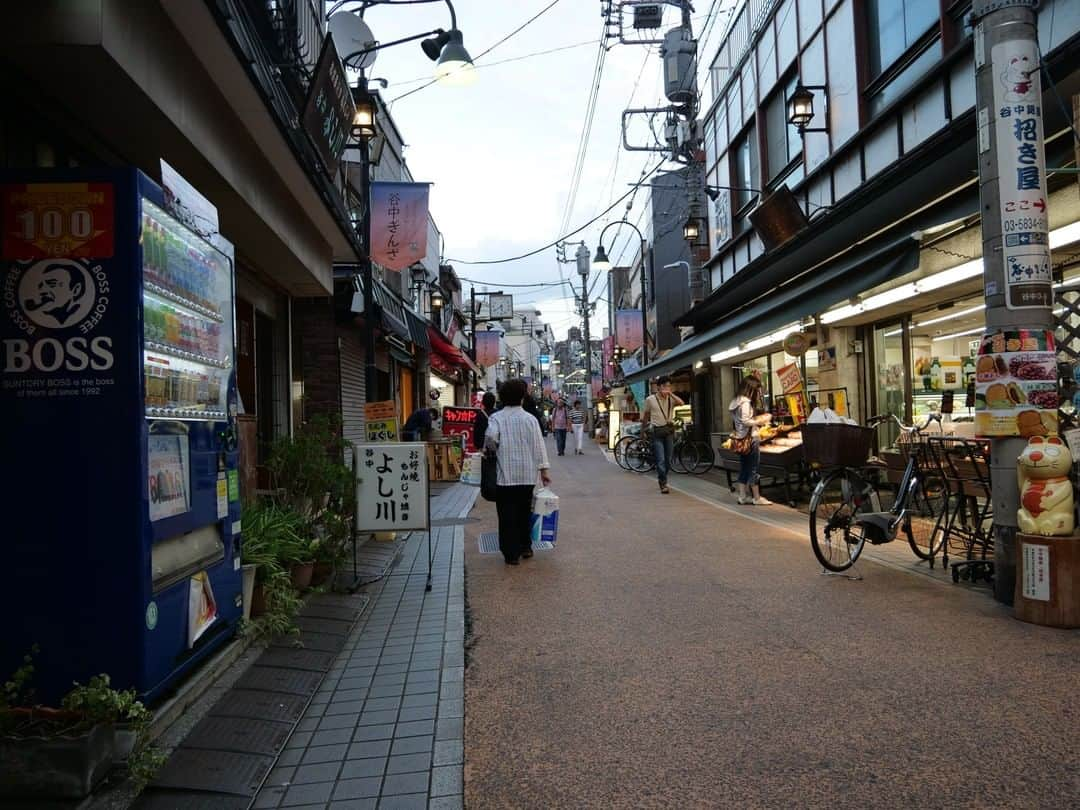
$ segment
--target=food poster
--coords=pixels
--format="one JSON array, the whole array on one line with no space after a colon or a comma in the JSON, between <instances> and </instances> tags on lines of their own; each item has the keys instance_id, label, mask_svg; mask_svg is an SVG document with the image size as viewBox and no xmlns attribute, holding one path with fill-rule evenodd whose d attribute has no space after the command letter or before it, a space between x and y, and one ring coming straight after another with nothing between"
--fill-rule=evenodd
<instances>
[{"instance_id":1,"label":"food poster","mask_svg":"<svg viewBox=\"0 0 1080 810\"><path fill-rule=\"evenodd\" d=\"M980 437L1018 436L1023 437L1054 435L1058 432L1057 411L1059 400L1055 343L1052 331L1037 330L996 331L984 336L980 345L976 362L976 434Z\"/></svg>"},{"instance_id":2,"label":"food poster","mask_svg":"<svg viewBox=\"0 0 1080 810\"><path fill-rule=\"evenodd\" d=\"M188 468L188 448L186 435L149 435L148 440L148 488L150 521L155 521L187 512L190 508L190 494Z\"/></svg>"}]
</instances>

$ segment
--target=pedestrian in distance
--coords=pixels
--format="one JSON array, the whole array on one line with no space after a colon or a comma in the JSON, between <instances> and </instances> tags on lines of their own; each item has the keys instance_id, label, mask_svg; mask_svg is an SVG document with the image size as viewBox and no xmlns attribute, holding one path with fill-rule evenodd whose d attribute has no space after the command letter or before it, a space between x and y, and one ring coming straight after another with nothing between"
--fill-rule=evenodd
<instances>
[{"instance_id":1,"label":"pedestrian in distance","mask_svg":"<svg viewBox=\"0 0 1080 810\"><path fill-rule=\"evenodd\" d=\"M490 392L484 392L481 402L481 409L477 414L474 420L474 427L475 445L478 451L482 451L484 446L486 431L490 416L494 411L496 399L494 394Z\"/></svg>"},{"instance_id":2,"label":"pedestrian in distance","mask_svg":"<svg viewBox=\"0 0 1080 810\"><path fill-rule=\"evenodd\" d=\"M557 456L565 456L567 432L569 428L569 411L565 401L561 398L556 402L552 416L552 423L556 441Z\"/></svg>"},{"instance_id":3,"label":"pedestrian in distance","mask_svg":"<svg viewBox=\"0 0 1080 810\"><path fill-rule=\"evenodd\" d=\"M527 389L524 380L512 379L504 383L498 392L503 408L490 416L484 446L497 455L497 482L496 505L498 516L498 532L500 549L507 564L518 565L520 558L532 558L530 522L532 511L533 490L538 476L545 487L550 483L548 456L538 420L524 410L522 405Z\"/></svg>"},{"instance_id":4,"label":"pedestrian in distance","mask_svg":"<svg viewBox=\"0 0 1080 810\"><path fill-rule=\"evenodd\" d=\"M402 429L402 436L404 441L426 441L430 438L435 422L439 417L439 409L432 407L424 407L418 409L410 415Z\"/></svg>"},{"instance_id":5,"label":"pedestrian in distance","mask_svg":"<svg viewBox=\"0 0 1080 810\"><path fill-rule=\"evenodd\" d=\"M740 469L737 481L737 503L743 504L768 505L772 502L760 494L759 478L760 452L759 428L771 422L771 414L761 413L763 406L762 380L755 376L747 376L741 383L736 396L729 405L733 420L733 438L751 437L752 441L750 452L740 455Z\"/></svg>"},{"instance_id":6,"label":"pedestrian in distance","mask_svg":"<svg viewBox=\"0 0 1080 810\"><path fill-rule=\"evenodd\" d=\"M582 447L584 431L587 419L586 413L581 407L582 404L580 399L574 399L573 408L569 412L569 419L573 430L575 441L575 454L579 455L584 454Z\"/></svg>"},{"instance_id":7,"label":"pedestrian in distance","mask_svg":"<svg viewBox=\"0 0 1080 810\"><path fill-rule=\"evenodd\" d=\"M526 393L522 403L523 409L534 417L537 421L541 429L542 436L546 436L547 430L542 416L535 400L530 393Z\"/></svg>"},{"instance_id":8,"label":"pedestrian in distance","mask_svg":"<svg viewBox=\"0 0 1080 810\"><path fill-rule=\"evenodd\" d=\"M659 488L662 494L669 494L669 489L667 483L673 451L675 426L673 422L673 412L675 408L684 404L682 400L671 392L670 378L663 376L656 379L656 392L646 398L642 417L643 425L651 431L653 449L658 477Z\"/></svg>"}]
</instances>

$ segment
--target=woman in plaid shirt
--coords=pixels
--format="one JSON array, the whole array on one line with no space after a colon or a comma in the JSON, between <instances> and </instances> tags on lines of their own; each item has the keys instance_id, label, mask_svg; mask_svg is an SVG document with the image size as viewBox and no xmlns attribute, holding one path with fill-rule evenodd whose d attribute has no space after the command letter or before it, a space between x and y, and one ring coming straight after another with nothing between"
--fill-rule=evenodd
<instances>
[{"instance_id":1,"label":"woman in plaid shirt","mask_svg":"<svg viewBox=\"0 0 1080 810\"><path fill-rule=\"evenodd\" d=\"M521 407L528 387L523 380L517 379L505 382L498 393L504 407L490 416L485 438L485 449L495 451L497 459L497 485L496 504L498 515L500 549L508 565L519 565L519 558L532 558L530 525L533 491L538 475L545 486L550 482L548 457L538 421Z\"/></svg>"}]
</instances>

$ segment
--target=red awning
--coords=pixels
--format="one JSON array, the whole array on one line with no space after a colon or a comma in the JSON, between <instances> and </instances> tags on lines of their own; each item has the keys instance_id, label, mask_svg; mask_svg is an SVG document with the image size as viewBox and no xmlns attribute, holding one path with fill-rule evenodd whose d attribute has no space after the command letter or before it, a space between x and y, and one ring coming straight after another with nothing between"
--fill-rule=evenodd
<instances>
[{"instance_id":1,"label":"red awning","mask_svg":"<svg viewBox=\"0 0 1080 810\"><path fill-rule=\"evenodd\" d=\"M482 373L468 355L459 348L450 343L435 327L428 326L428 335L433 353L446 362L457 367L470 369L478 374Z\"/></svg>"}]
</instances>

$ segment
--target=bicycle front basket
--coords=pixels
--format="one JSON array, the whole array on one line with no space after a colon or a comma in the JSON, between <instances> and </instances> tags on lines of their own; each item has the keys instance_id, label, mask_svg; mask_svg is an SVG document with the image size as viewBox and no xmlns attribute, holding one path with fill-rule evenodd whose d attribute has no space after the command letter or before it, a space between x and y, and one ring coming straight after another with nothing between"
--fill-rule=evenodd
<instances>
[{"instance_id":1,"label":"bicycle front basket","mask_svg":"<svg viewBox=\"0 0 1080 810\"><path fill-rule=\"evenodd\" d=\"M824 467L847 466L857 467L865 464L869 456L875 432L873 428L843 423L806 423L801 428L805 460L810 466Z\"/></svg>"}]
</instances>

